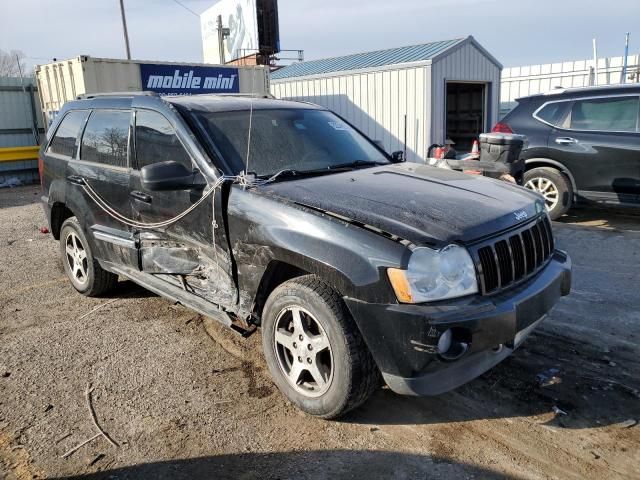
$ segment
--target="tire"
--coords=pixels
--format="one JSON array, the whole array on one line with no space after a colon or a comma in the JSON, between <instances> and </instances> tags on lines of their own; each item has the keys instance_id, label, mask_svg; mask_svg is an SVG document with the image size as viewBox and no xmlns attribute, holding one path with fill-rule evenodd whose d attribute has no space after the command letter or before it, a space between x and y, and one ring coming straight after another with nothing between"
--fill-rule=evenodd
<instances>
[{"instance_id":1,"label":"tire","mask_svg":"<svg viewBox=\"0 0 640 480\"><path fill-rule=\"evenodd\" d=\"M573 193L571 183L559 170L551 167L538 167L525 172L523 182L525 187L542 194L545 198L545 202L548 213L552 220L556 220L566 213L572 207Z\"/></svg>"},{"instance_id":2,"label":"tire","mask_svg":"<svg viewBox=\"0 0 640 480\"><path fill-rule=\"evenodd\" d=\"M268 298L262 316L262 338L265 358L273 379L280 391L295 405L308 414L327 419L335 418L363 404L381 384L379 371L356 325L339 295L330 287L313 274L288 281L277 287ZM298 377L299 381L295 386L289 376L295 377L294 365L303 370ZM295 310L299 314L304 333L294 326ZM276 331L280 341L285 335L285 344L290 341L288 349L276 339ZM318 372L326 383L316 380ZM311 350L310 345L317 345L316 350ZM315 366L315 378L311 373ZM325 339L328 346L323 349ZM301 334L305 337L299 342Z\"/></svg>"},{"instance_id":3,"label":"tire","mask_svg":"<svg viewBox=\"0 0 640 480\"><path fill-rule=\"evenodd\" d=\"M62 224L60 236L60 250L64 269L74 288L85 296L98 296L114 288L117 284L118 276L103 269L95 259L82 229L76 217L70 217Z\"/></svg>"}]
</instances>

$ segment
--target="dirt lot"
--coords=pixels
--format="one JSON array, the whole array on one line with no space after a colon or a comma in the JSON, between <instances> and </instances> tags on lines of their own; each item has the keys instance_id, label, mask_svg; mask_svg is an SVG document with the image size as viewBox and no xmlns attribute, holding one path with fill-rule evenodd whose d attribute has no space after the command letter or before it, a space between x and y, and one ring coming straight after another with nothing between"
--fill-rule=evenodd
<instances>
[{"instance_id":1,"label":"dirt lot","mask_svg":"<svg viewBox=\"0 0 640 480\"><path fill-rule=\"evenodd\" d=\"M45 223L34 187L0 191L0 478L241 478L245 479L322 478L640 478L640 425L631 425L640 418L640 217L585 209L554 225L558 244L571 253L574 263L574 291L561 301L547 322L511 358L478 379L452 393L432 398L406 398L381 388L367 404L341 421L322 421L303 415L285 401L270 381L261 357L258 334L245 341L208 320L123 280L112 296L90 299L77 294L64 277L55 240L37 230ZM92 384L92 404L98 421L117 446L99 436L65 458L61 456L97 433L84 392Z\"/></svg>"}]
</instances>

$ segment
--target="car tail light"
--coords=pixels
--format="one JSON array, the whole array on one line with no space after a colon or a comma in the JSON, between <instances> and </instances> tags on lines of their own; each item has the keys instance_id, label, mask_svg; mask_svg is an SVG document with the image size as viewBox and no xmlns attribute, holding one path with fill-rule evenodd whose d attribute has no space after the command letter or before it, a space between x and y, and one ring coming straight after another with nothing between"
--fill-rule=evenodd
<instances>
[{"instance_id":1,"label":"car tail light","mask_svg":"<svg viewBox=\"0 0 640 480\"><path fill-rule=\"evenodd\" d=\"M41 187L43 187L43 172L44 164L42 156L39 156L38 159L38 170L39 174L40 182Z\"/></svg>"},{"instance_id":2,"label":"car tail light","mask_svg":"<svg viewBox=\"0 0 640 480\"><path fill-rule=\"evenodd\" d=\"M506 123L502 122L498 122L492 129L491 132L494 133L500 133L513 134L514 132L510 126Z\"/></svg>"}]
</instances>

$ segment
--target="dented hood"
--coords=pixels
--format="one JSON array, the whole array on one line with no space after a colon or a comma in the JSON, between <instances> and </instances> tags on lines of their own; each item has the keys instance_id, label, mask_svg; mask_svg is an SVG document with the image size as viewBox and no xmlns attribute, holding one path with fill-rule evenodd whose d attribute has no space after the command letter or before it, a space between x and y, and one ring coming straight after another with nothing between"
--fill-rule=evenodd
<instances>
[{"instance_id":1,"label":"dented hood","mask_svg":"<svg viewBox=\"0 0 640 480\"><path fill-rule=\"evenodd\" d=\"M405 163L305 178L289 180L270 184L260 189L265 192L311 208L323 210L372 226L416 243L439 246L452 242L467 243L509 228L534 217L542 211L543 203L538 195L521 187L484 177L467 175L458 172L410 163Z\"/></svg>"}]
</instances>

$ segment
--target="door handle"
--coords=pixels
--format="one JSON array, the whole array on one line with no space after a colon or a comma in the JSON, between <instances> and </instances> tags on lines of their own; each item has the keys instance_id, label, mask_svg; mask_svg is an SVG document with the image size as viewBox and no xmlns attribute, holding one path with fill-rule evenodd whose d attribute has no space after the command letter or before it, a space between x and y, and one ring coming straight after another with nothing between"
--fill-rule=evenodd
<instances>
[{"instance_id":1,"label":"door handle","mask_svg":"<svg viewBox=\"0 0 640 480\"><path fill-rule=\"evenodd\" d=\"M153 198L149 195L145 193L138 191L130 191L130 196L135 199L141 201L145 203L151 203L152 199Z\"/></svg>"},{"instance_id":2,"label":"door handle","mask_svg":"<svg viewBox=\"0 0 640 480\"><path fill-rule=\"evenodd\" d=\"M577 144L578 140L575 139L570 137L559 137L555 139L555 143L560 145L564 145Z\"/></svg>"},{"instance_id":3,"label":"door handle","mask_svg":"<svg viewBox=\"0 0 640 480\"><path fill-rule=\"evenodd\" d=\"M82 177L78 175L71 175L67 177L67 180L71 183L82 186L85 184L83 177Z\"/></svg>"}]
</instances>

